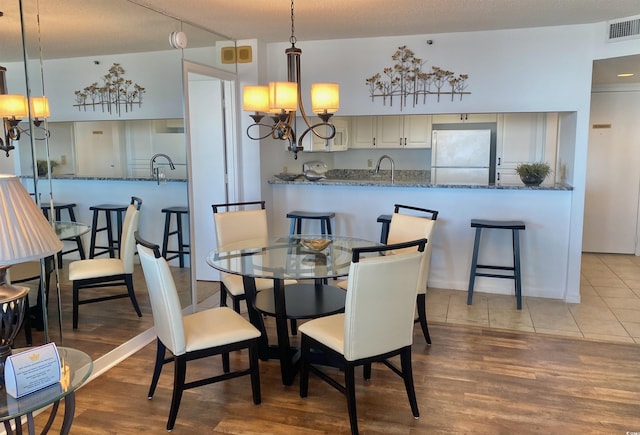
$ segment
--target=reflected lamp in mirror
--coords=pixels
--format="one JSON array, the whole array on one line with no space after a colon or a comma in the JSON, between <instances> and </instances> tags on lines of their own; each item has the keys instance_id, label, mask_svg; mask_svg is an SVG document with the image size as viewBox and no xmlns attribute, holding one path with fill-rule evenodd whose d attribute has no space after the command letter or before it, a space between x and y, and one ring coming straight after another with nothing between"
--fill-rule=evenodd
<instances>
[{"instance_id":1,"label":"reflected lamp in mirror","mask_svg":"<svg viewBox=\"0 0 640 435\"><path fill-rule=\"evenodd\" d=\"M0 150L5 151L7 157L9 157L9 151L15 148L11 142L19 140L21 130L18 126L19 122L28 115L28 104L25 96L18 94L0 94L0 116L4 121L4 141L0 138Z\"/></svg>"},{"instance_id":2,"label":"reflected lamp in mirror","mask_svg":"<svg viewBox=\"0 0 640 435\"><path fill-rule=\"evenodd\" d=\"M34 119L34 123L36 126L40 126L43 120L50 116L50 112L49 105L47 97L30 97L30 105L31 115Z\"/></svg>"},{"instance_id":3,"label":"reflected lamp in mirror","mask_svg":"<svg viewBox=\"0 0 640 435\"><path fill-rule=\"evenodd\" d=\"M46 219L40 208L23 186L17 176L0 174L0 239L0 377L4 375L4 363L11 352L12 343L22 323L25 313L25 298L28 292L28 287L12 286L7 280L7 272L11 265L39 259L53 255L62 249L63 245L50 224Z\"/></svg>"}]
</instances>

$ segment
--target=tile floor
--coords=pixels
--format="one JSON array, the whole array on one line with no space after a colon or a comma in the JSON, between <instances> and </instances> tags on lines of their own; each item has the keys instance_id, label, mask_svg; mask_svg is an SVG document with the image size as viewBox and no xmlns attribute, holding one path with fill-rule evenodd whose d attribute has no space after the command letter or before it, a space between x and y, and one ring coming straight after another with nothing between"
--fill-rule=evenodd
<instances>
[{"instance_id":1,"label":"tile floor","mask_svg":"<svg viewBox=\"0 0 640 435\"><path fill-rule=\"evenodd\" d=\"M515 310L515 296L497 295L474 292L473 306L466 305L467 291L435 289L429 288L427 295L427 315L430 322L473 325L499 329L517 330L598 340L632 343L640 343L640 257L629 255L607 254L583 254L582 259L581 292L581 304L571 304L558 300L524 297L522 311Z\"/></svg>"}]
</instances>

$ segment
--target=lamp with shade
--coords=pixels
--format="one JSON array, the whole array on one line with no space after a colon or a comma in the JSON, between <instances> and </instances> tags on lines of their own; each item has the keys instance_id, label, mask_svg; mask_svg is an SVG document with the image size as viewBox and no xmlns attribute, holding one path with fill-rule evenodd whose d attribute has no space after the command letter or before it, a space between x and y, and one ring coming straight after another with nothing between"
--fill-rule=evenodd
<instances>
[{"instance_id":1,"label":"lamp with shade","mask_svg":"<svg viewBox=\"0 0 640 435\"><path fill-rule=\"evenodd\" d=\"M7 280L7 272L11 265L39 259L53 255L62 249L63 245L51 225L47 220L39 207L21 183L17 176L0 174L0 357L0 377L4 372L4 363L11 352L12 344L24 318L25 312L25 299L29 288L20 286L13 286Z\"/></svg>"}]
</instances>

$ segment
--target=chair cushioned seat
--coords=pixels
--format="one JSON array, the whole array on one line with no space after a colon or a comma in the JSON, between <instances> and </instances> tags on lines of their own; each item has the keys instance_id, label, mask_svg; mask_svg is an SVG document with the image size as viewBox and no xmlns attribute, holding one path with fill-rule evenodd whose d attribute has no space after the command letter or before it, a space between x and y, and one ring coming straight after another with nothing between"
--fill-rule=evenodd
<instances>
[{"instance_id":1,"label":"chair cushioned seat","mask_svg":"<svg viewBox=\"0 0 640 435\"><path fill-rule=\"evenodd\" d=\"M344 330L345 314L341 313L333 315L319 318L312 321L304 323L298 327L300 332L322 343L342 355L344 354Z\"/></svg>"},{"instance_id":2,"label":"chair cushioned seat","mask_svg":"<svg viewBox=\"0 0 640 435\"><path fill-rule=\"evenodd\" d=\"M69 266L69 280L71 281L110 276L123 274L125 273L124 264L122 260L114 258L103 258L95 259L88 259L71 262Z\"/></svg>"},{"instance_id":3,"label":"chair cushioned seat","mask_svg":"<svg viewBox=\"0 0 640 435\"><path fill-rule=\"evenodd\" d=\"M189 352L215 347L259 337L261 333L240 315L228 307L219 307L188 315L183 317L186 345L186 351Z\"/></svg>"}]
</instances>

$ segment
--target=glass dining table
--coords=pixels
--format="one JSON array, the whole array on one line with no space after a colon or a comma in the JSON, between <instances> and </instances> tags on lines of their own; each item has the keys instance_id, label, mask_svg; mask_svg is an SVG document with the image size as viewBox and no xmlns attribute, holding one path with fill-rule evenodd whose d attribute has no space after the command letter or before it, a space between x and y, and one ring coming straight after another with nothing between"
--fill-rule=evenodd
<instances>
[{"instance_id":1,"label":"glass dining table","mask_svg":"<svg viewBox=\"0 0 640 435\"><path fill-rule=\"evenodd\" d=\"M261 239L247 240L222 247L209 253L206 260L209 265L220 271L242 276L250 322L262 332L260 351L262 359L278 358L280 362L282 383L290 386L297 371L299 352L291 347L288 326L288 319L310 319L343 312L345 302L345 291L327 283L335 278L348 276L353 248L376 246L380 243L351 237L323 235L284 235ZM269 346L263 318L264 314L275 317L276 324L277 346ZM274 291L256 291L255 278L273 279ZM285 280L298 280L297 284L284 285Z\"/></svg>"}]
</instances>

